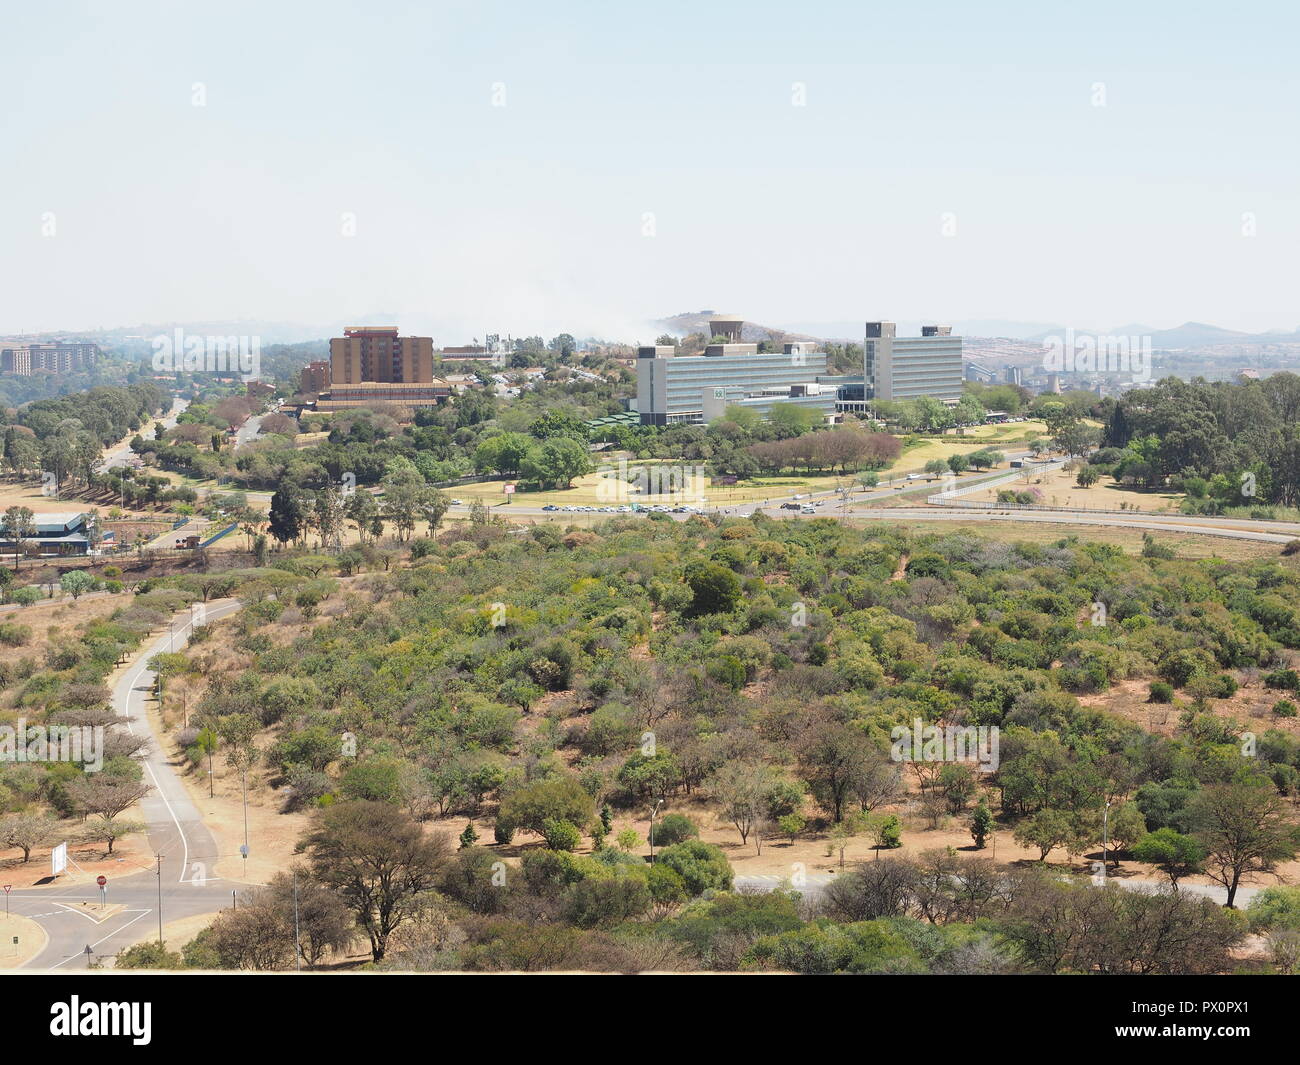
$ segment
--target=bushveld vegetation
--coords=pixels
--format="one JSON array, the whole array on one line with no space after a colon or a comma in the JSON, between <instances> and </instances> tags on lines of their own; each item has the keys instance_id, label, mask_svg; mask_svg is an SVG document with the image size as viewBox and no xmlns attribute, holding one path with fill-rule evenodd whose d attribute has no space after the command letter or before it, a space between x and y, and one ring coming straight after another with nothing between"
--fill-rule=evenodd
<instances>
[{"instance_id":1,"label":"bushveld vegetation","mask_svg":"<svg viewBox=\"0 0 1300 1065\"><path fill-rule=\"evenodd\" d=\"M224 575L247 605L221 632L221 657L206 636L167 671L202 693L185 740L196 750L259 760L289 807L316 811L299 880L347 906L346 936L328 910L321 943L366 942L376 964L417 968L784 968L810 972L1225 972L1247 926L1230 910L1176 891L1181 878L1202 872L1234 894L1295 856L1300 745L1285 716L1239 724L1221 710L1241 681L1264 681L1288 691L1290 652L1300 644L1300 577L1283 562L1188 561L1067 539L1050 546L1004 544L972 536L865 532L831 521L753 519L612 520L590 531L468 523L411 543L409 564L343 578L329 556L287 558L268 569ZM903 807L969 823L978 848L996 822L1043 858L1100 852L1106 804L1107 855L1150 862L1169 885L1161 895L1090 887L942 849L893 859ZM872 840L882 854L813 896L737 892L726 855L672 805L706 802L747 846L808 833ZM968 764L893 761L889 730L916 720L999 728L997 770L981 775ZM209 964L260 966L266 928L285 927L269 894L238 923L223 917L204 936ZM1178 726L1164 735L1081 700L1135 685L1167 686ZM662 803L671 815L655 826L656 863L645 862L637 833L612 833L613 819ZM41 691L56 691L69 677L43 673ZM480 840L467 818L494 825L492 840ZM408 885L381 905L374 885ZM1157 948L1134 929L1168 928ZM281 941L274 965L289 965L293 950ZM1277 935L1279 966L1290 938Z\"/></svg>"}]
</instances>

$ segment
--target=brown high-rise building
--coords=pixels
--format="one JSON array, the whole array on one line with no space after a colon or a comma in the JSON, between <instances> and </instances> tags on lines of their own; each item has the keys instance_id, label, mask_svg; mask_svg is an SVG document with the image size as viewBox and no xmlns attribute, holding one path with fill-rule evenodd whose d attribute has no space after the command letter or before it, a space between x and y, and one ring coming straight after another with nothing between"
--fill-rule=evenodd
<instances>
[{"instance_id":1,"label":"brown high-rise building","mask_svg":"<svg viewBox=\"0 0 1300 1065\"><path fill-rule=\"evenodd\" d=\"M331 384L335 386L368 382L427 384L433 382L432 363L433 341L427 337L400 337L396 327L357 327L344 329L345 337L330 339Z\"/></svg>"},{"instance_id":2,"label":"brown high-rise building","mask_svg":"<svg viewBox=\"0 0 1300 1065\"><path fill-rule=\"evenodd\" d=\"M382 403L416 406L427 406L446 400L450 394L449 384L433 376L433 343L430 337L400 337L396 327L352 327L344 330L344 337L330 339L329 392L318 399L316 409L326 411Z\"/></svg>"},{"instance_id":3,"label":"brown high-rise building","mask_svg":"<svg viewBox=\"0 0 1300 1065\"><path fill-rule=\"evenodd\" d=\"M328 389L331 383L330 362L323 360L317 360L310 363L301 371L300 390L305 393L319 393Z\"/></svg>"}]
</instances>

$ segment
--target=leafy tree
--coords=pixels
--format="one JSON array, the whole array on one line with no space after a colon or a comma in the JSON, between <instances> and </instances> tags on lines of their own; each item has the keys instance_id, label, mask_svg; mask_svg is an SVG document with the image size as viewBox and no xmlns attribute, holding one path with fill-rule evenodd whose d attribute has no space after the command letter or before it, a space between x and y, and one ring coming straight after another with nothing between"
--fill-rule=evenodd
<instances>
[{"instance_id":1,"label":"leafy tree","mask_svg":"<svg viewBox=\"0 0 1300 1065\"><path fill-rule=\"evenodd\" d=\"M987 838L995 831L995 822L992 814L982 799L973 812L971 819L970 832L976 848L981 850L985 847Z\"/></svg>"},{"instance_id":2,"label":"leafy tree","mask_svg":"<svg viewBox=\"0 0 1300 1065\"><path fill-rule=\"evenodd\" d=\"M788 813L779 818L777 823L781 832L789 838L791 845L806 828L806 820L801 813Z\"/></svg>"},{"instance_id":3,"label":"leafy tree","mask_svg":"<svg viewBox=\"0 0 1300 1065\"><path fill-rule=\"evenodd\" d=\"M1300 850L1300 828L1290 820L1288 805L1270 783L1243 782L1205 787L1188 801L1188 816L1197 840L1206 852L1206 872L1227 889L1227 906L1233 909L1238 888L1243 878L1274 871L1278 863L1293 859Z\"/></svg>"},{"instance_id":4,"label":"leafy tree","mask_svg":"<svg viewBox=\"0 0 1300 1065\"><path fill-rule=\"evenodd\" d=\"M94 586L94 579L87 571L73 570L63 574L60 579L60 586L64 592L72 595L75 600L79 599L82 594Z\"/></svg>"},{"instance_id":5,"label":"leafy tree","mask_svg":"<svg viewBox=\"0 0 1300 1065\"><path fill-rule=\"evenodd\" d=\"M549 437L530 449L521 466L521 473L526 479L538 481L543 487L570 488L574 478L590 473L594 468L587 445L567 435Z\"/></svg>"},{"instance_id":6,"label":"leafy tree","mask_svg":"<svg viewBox=\"0 0 1300 1065\"><path fill-rule=\"evenodd\" d=\"M345 798L395 804L400 802L402 797L402 764L394 758L372 757L359 762L348 769L341 780L340 791Z\"/></svg>"},{"instance_id":7,"label":"leafy tree","mask_svg":"<svg viewBox=\"0 0 1300 1065\"><path fill-rule=\"evenodd\" d=\"M270 500L268 529L272 537L282 544L299 541L302 537L306 528L308 519L307 502L302 492L295 487L287 485L277 490Z\"/></svg>"},{"instance_id":8,"label":"leafy tree","mask_svg":"<svg viewBox=\"0 0 1300 1065\"><path fill-rule=\"evenodd\" d=\"M686 574L686 582L692 593L692 613L701 615L729 613L735 609L741 599L741 584L735 573L725 566L712 562L698 562L689 567Z\"/></svg>"},{"instance_id":9,"label":"leafy tree","mask_svg":"<svg viewBox=\"0 0 1300 1065\"><path fill-rule=\"evenodd\" d=\"M882 816L877 815L874 823L875 839L875 844L878 849L895 849L901 846L901 835L902 827L900 819L894 813Z\"/></svg>"},{"instance_id":10,"label":"leafy tree","mask_svg":"<svg viewBox=\"0 0 1300 1065\"><path fill-rule=\"evenodd\" d=\"M13 542L15 570L19 568L25 545L36 533L34 513L29 507L16 505L6 508L0 520L0 536Z\"/></svg>"},{"instance_id":11,"label":"leafy tree","mask_svg":"<svg viewBox=\"0 0 1300 1065\"><path fill-rule=\"evenodd\" d=\"M409 540L416 523L432 504L434 490L429 488L421 475L414 468L398 468L387 474L382 480L383 494L382 512L385 520L391 522L397 532L399 542Z\"/></svg>"},{"instance_id":12,"label":"leafy tree","mask_svg":"<svg viewBox=\"0 0 1300 1065\"><path fill-rule=\"evenodd\" d=\"M497 821L541 834L547 820L566 821L580 829L590 824L593 812L593 801L590 795L573 776L555 776L530 784L511 792L501 800Z\"/></svg>"},{"instance_id":13,"label":"leafy tree","mask_svg":"<svg viewBox=\"0 0 1300 1065\"><path fill-rule=\"evenodd\" d=\"M1066 811L1054 809L1044 809L1022 820L1016 827L1013 834L1016 841L1025 846L1037 847L1040 852L1039 862L1044 862L1051 851L1059 847L1065 847L1069 853L1078 853L1090 840L1091 834L1076 815Z\"/></svg>"},{"instance_id":14,"label":"leafy tree","mask_svg":"<svg viewBox=\"0 0 1300 1065\"><path fill-rule=\"evenodd\" d=\"M1169 878L1172 887L1176 890L1178 880L1189 875L1202 872L1206 852L1197 839L1182 834L1171 828L1163 827L1139 839L1130 849L1133 858L1138 861L1158 866Z\"/></svg>"},{"instance_id":15,"label":"leafy tree","mask_svg":"<svg viewBox=\"0 0 1300 1065\"><path fill-rule=\"evenodd\" d=\"M405 813L387 804L362 800L342 803L322 810L315 826L302 841L314 879L334 892L347 904L370 943L373 960L383 961L392 933L417 915L423 894L435 886L451 855L445 836L426 836L418 824Z\"/></svg>"}]
</instances>

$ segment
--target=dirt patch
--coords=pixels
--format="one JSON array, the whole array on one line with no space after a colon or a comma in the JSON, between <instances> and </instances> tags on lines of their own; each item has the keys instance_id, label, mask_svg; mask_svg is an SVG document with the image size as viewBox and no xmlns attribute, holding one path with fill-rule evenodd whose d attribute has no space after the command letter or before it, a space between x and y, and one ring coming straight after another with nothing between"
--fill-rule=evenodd
<instances>
[{"instance_id":1,"label":"dirt patch","mask_svg":"<svg viewBox=\"0 0 1300 1065\"><path fill-rule=\"evenodd\" d=\"M0 969L14 969L19 967L44 949L48 941L45 931L36 921L16 914L7 915L0 911Z\"/></svg>"}]
</instances>

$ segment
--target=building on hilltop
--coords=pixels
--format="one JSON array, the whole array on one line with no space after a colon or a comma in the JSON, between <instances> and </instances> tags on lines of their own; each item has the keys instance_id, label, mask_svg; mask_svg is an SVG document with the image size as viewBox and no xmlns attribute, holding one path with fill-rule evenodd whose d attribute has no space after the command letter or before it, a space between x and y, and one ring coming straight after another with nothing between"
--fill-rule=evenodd
<instances>
[{"instance_id":1,"label":"building on hilltop","mask_svg":"<svg viewBox=\"0 0 1300 1065\"><path fill-rule=\"evenodd\" d=\"M397 327L352 327L344 330L344 337L330 339L329 390L318 398L315 409L322 411L342 410L380 403L410 406L431 406L444 402L451 394L449 383L432 375L433 343L430 337L400 337Z\"/></svg>"}]
</instances>

